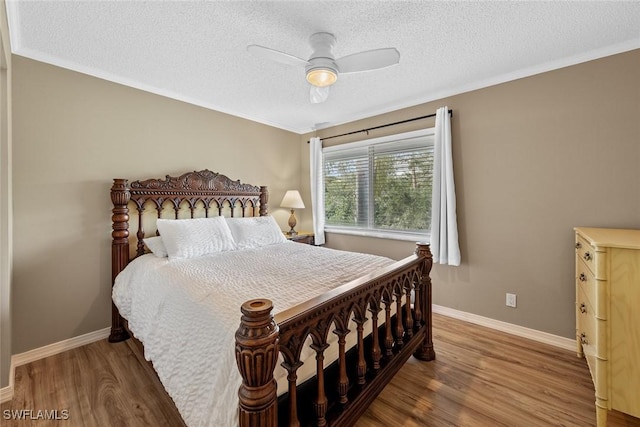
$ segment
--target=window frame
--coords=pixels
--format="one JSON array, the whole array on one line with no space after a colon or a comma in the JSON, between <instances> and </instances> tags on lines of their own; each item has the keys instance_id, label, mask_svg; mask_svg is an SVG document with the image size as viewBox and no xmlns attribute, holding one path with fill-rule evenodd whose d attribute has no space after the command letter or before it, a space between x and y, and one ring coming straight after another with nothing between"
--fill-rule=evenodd
<instances>
[{"instance_id":1,"label":"window frame","mask_svg":"<svg viewBox=\"0 0 640 427\"><path fill-rule=\"evenodd\" d=\"M427 241L430 237L430 230L423 232L414 232L398 230L392 230L378 229L371 227L373 219L373 215L368 215L368 224L367 228L362 227L331 225L327 224L325 211L325 231L331 233L359 236L408 241ZM365 150L374 145L381 145L395 142L399 140L410 139L421 137L435 136L435 127L424 129L357 141L323 148L322 174L323 186L324 187L326 154L340 151L353 150ZM373 197L368 197L368 212L370 213L373 208L375 201ZM433 137L430 146L433 147ZM373 193L373 187L368 190ZM407 147L412 143L406 142Z\"/></svg>"}]
</instances>

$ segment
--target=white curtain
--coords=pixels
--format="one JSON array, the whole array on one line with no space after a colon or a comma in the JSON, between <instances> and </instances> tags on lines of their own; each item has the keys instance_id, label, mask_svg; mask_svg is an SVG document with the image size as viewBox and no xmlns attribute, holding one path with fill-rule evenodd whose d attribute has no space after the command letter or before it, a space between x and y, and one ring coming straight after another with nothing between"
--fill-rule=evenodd
<instances>
[{"instance_id":1,"label":"white curtain","mask_svg":"<svg viewBox=\"0 0 640 427\"><path fill-rule=\"evenodd\" d=\"M317 137L310 138L310 184L313 221L314 240L316 245L321 245L325 243L324 224L325 217L324 212L324 198L323 175L322 144L321 139Z\"/></svg>"},{"instance_id":2,"label":"white curtain","mask_svg":"<svg viewBox=\"0 0 640 427\"><path fill-rule=\"evenodd\" d=\"M458 241L455 188L454 181L451 139L451 127L450 118L447 106L437 109L436 115L434 151L431 232L431 240L430 244L434 262L458 266L460 262L460 251Z\"/></svg>"}]
</instances>

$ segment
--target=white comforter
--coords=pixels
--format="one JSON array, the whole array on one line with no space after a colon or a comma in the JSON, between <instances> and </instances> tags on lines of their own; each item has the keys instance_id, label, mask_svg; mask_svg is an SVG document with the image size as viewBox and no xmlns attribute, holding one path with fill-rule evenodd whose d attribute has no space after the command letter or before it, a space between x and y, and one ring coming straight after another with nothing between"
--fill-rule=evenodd
<instances>
[{"instance_id":1,"label":"white comforter","mask_svg":"<svg viewBox=\"0 0 640 427\"><path fill-rule=\"evenodd\" d=\"M145 357L152 362L162 383L189 427L220 427L237 425L237 392L242 380L235 365L234 336L239 324L241 304L250 299L263 297L273 300L275 314L383 266L393 263L391 259L370 255L340 251L289 242L285 242L257 249L237 250L199 258L176 260L145 255L133 261L117 276L113 290L113 300L123 317L128 320L130 330L145 345Z\"/></svg>"}]
</instances>

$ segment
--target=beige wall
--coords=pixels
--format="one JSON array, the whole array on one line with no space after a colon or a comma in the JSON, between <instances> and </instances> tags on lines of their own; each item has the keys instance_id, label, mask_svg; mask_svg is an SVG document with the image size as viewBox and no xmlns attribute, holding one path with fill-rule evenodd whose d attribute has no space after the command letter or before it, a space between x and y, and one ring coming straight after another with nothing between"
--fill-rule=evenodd
<instances>
[{"instance_id":1,"label":"beige wall","mask_svg":"<svg viewBox=\"0 0 640 427\"><path fill-rule=\"evenodd\" d=\"M11 312L12 242L12 200L11 169L12 144L11 117L12 103L11 84L12 76L11 53L5 5L5 1L0 1L0 388L6 387L9 383L9 378L11 354Z\"/></svg>"},{"instance_id":2,"label":"beige wall","mask_svg":"<svg viewBox=\"0 0 640 427\"><path fill-rule=\"evenodd\" d=\"M439 107L446 105L454 110L452 124L454 161L462 266L456 267L435 265L433 271L434 303L448 307L566 337L575 335L574 299L573 226L640 228L640 80L640 49L625 53L471 92L317 132L318 137L328 136L432 113ZM327 246L349 250L373 252L401 259L413 250L413 243L327 234ZM434 126L432 119L372 132L370 137ZM505 307L506 292L517 294L518 308ZM329 140L331 144L353 141L358 136ZM308 164L308 148L301 151L301 164ZM301 176L308 181L308 167ZM300 137L306 142L311 134Z\"/></svg>"},{"instance_id":3,"label":"beige wall","mask_svg":"<svg viewBox=\"0 0 640 427\"><path fill-rule=\"evenodd\" d=\"M287 212L276 208L286 189L299 187L300 167L297 163L281 161L292 153L297 157L300 149L299 135L162 97L20 57L14 55L14 157L14 286L13 311L13 354L107 327L110 323L110 258L111 206L109 191L113 178L149 178L207 168L251 184L269 186L274 215L285 229Z\"/></svg>"}]
</instances>

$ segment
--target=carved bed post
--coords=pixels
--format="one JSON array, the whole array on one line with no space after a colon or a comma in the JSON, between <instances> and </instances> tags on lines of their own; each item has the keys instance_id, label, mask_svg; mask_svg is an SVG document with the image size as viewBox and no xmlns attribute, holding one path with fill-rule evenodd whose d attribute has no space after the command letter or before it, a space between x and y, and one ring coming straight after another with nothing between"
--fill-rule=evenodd
<instances>
[{"instance_id":1,"label":"carved bed post","mask_svg":"<svg viewBox=\"0 0 640 427\"><path fill-rule=\"evenodd\" d=\"M128 239L129 235L129 226L128 222L129 218L127 205L130 199L130 194L126 179L115 179L111 189L111 199L113 204L112 227L112 286L116 276L127 266L129 259L129 243ZM128 339L129 336L124 326L123 320L115 304L112 301L112 324L109 342L119 342Z\"/></svg>"},{"instance_id":2,"label":"carved bed post","mask_svg":"<svg viewBox=\"0 0 640 427\"><path fill-rule=\"evenodd\" d=\"M266 216L268 213L268 202L269 194L268 190L266 186L261 186L260 189L260 200L259 215L262 216Z\"/></svg>"},{"instance_id":3,"label":"carved bed post","mask_svg":"<svg viewBox=\"0 0 640 427\"><path fill-rule=\"evenodd\" d=\"M273 375L278 359L279 329L272 316L273 303L267 299L256 299L245 302L241 307L242 314L240 326L236 333L236 361L243 380L238 392L239 398L239 427L278 427L277 384Z\"/></svg>"},{"instance_id":4,"label":"carved bed post","mask_svg":"<svg viewBox=\"0 0 640 427\"><path fill-rule=\"evenodd\" d=\"M421 312L424 317L423 321L426 325L423 340L420 347L415 351L414 355L417 359L425 361L434 360L436 356L433 348L432 335L432 285L430 275L433 262L433 258L429 244L417 242L415 252L419 257L423 258L422 268L420 274L420 282L416 286L420 288L415 292L419 299L416 304L421 306Z\"/></svg>"}]
</instances>

